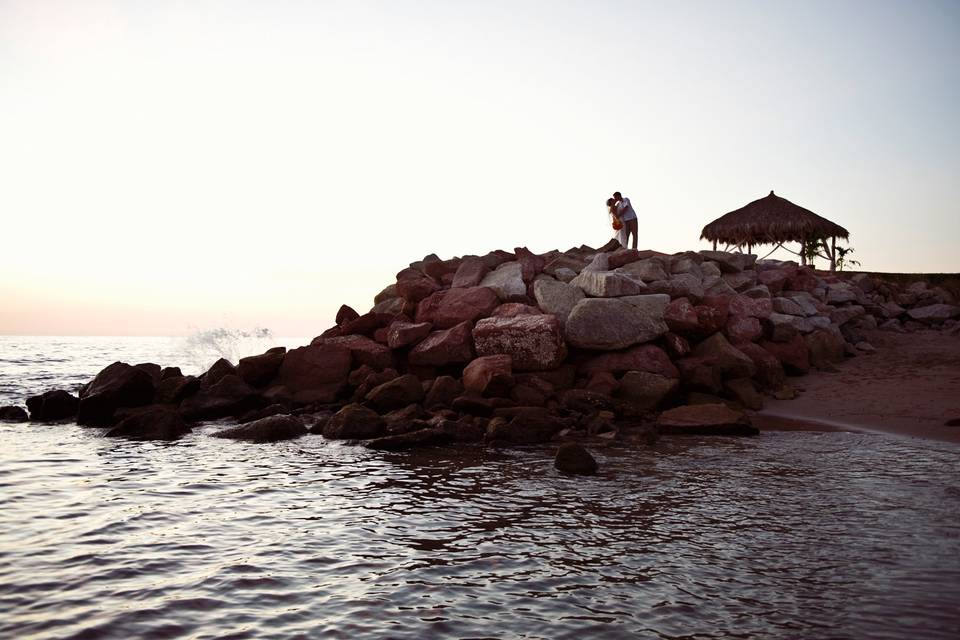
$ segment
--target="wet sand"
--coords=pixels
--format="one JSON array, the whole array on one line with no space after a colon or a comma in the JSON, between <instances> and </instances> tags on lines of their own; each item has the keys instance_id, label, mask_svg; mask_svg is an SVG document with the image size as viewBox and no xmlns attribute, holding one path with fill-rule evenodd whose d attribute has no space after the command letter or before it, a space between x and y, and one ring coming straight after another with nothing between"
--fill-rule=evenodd
<instances>
[{"instance_id":1,"label":"wet sand","mask_svg":"<svg viewBox=\"0 0 960 640\"><path fill-rule=\"evenodd\" d=\"M845 430L890 433L906 436L960 443L960 426L945 426L946 421L960 420L960 336L936 331L923 331L906 334L877 331L869 334L869 340L877 349L877 353L850 358L836 366L837 372L813 372L806 376L790 379L791 384L802 393L794 400L767 400L765 408L756 414L755 423L763 429Z\"/></svg>"}]
</instances>

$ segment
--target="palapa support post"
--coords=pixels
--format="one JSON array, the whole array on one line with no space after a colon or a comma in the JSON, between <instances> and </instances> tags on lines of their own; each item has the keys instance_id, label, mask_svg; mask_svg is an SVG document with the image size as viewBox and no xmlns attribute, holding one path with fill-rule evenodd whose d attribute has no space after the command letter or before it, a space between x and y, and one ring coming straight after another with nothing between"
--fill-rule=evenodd
<instances>
[{"instance_id":1,"label":"palapa support post","mask_svg":"<svg viewBox=\"0 0 960 640\"><path fill-rule=\"evenodd\" d=\"M801 265L806 267L807 261L806 252L805 250L806 246L805 237L801 237L800 245L801 245L800 249Z\"/></svg>"},{"instance_id":2,"label":"palapa support post","mask_svg":"<svg viewBox=\"0 0 960 640\"><path fill-rule=\"evenodd\" d=\"M833 273L836 271L836 237L831 235L830 258L830 272Z\"/></svg>"},{"instance_id":3,"label":"palapa support post","mask_svg":"<svg viewBox=\"0 0 960 640\"><path fill-rule=\"evenodd\" d=\"M717 251L717 240L714 240L713 243L713 251Z\"/></svg>"}]
</instances>

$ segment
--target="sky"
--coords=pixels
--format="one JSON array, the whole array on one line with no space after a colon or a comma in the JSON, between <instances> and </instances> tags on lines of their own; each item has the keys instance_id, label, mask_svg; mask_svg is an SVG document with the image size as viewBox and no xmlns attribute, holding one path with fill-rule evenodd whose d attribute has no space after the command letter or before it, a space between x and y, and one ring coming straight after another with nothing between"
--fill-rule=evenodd
<instances>
[{"instance_id":1,"label":"sky","mask_svg":"<svg viewBox=\"0 0 960 640\"><path fill-rule=\"evenodd\" d=\"M773 191L846 227L861 269L892 272L960 272L960 3L923 1L685 2L363 1L0 1L0 335L185 335L203 329L264 327L281 336L314 336L328 327L343 302L364 313L400 269L432 252L443 258L525 246L537 252L605 243L612 234L603 201L616 189L630 197L639 216L640 246L667 252L709 248L698 236L705 223Z\"/></svg>"}]
</instances>

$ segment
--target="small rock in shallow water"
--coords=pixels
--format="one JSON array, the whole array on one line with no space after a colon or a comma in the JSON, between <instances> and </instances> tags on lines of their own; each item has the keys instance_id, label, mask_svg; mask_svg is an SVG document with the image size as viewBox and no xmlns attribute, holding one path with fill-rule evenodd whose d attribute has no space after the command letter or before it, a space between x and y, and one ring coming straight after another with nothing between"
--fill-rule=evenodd
<instances>
[{"instance_id":1,"label":"small rock in shallow water","mask_svg":"<svg viewBox=\"0 0 960 640\"><path fill-rule=\"evenodd\" d=\"M555 467L560 471L564 473L582 475L591 475L596 473L598 469L598 464L590 452L584 447L575 443L564 443L559 448L555 460Z\"/></svg>"},{"instance_id":2,"label":"small rock in shallow water","mask_svg":"<svg viewBox=\"0 0 960 640\"><path fill-rule=\"evenodd\" d=\"M28 414L22 407L16 406L5 406L0 408L0 421L13 423L16 422L24 422L28 421Z\"/></svg>"},{"instance_id":3,"label":"small rock in shallow water","mask_svg":"<svg viewBox=\"0 0 960 640\"><path fill-rule=\"evenodd\" d=\"M307 430L300 419L290 415L275 415L267 417L242 425L213 433L213 437L241 440L246 440L259 443L270 442L297 438L306 434Z\"/></svg>"}]
</instances>

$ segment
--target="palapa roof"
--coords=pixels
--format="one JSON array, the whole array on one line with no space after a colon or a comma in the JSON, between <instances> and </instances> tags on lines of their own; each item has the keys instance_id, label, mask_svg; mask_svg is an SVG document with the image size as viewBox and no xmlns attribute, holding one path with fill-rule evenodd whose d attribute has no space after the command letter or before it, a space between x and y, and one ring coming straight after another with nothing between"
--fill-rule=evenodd
<instances>
[{"instance_id":1,"label":"palapa roof","mask_svg":"<svg viewBox=\"0 0 960 640\"><path fill-rule=\"evenodd\" d=\"M728 213L710 223L703 228L701 238L733 245L750 244L772 244L830 237L848 238L849 234L846 229L784 198L776 196L772 190L768 196L754 201L739 209Z\"/></svg>"}]
</instances>

